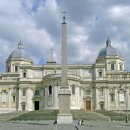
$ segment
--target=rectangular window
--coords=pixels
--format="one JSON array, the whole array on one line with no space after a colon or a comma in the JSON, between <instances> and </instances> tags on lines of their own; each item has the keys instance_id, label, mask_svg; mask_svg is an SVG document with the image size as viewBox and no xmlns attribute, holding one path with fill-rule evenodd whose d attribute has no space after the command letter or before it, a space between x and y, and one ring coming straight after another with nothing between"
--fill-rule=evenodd
<instances>
[{"instance_id":1,"label":"rectangular window","mask_svg":"<svg viewBox=\"0 0 130 130\"><path fill-rule=\"evenodd\" d=\"M120 63L120 70L122 70L122 65Z\"/></svg>"},{"instance_id":2,"label":"rectangular window","mask_svg":"<svg viewBox=\"0 0 130 130\"><path fill-rule=\"evenodd\" d=\"M48 89L49 95L52 95L52 86L50 85Z\"/></svg>"},{"instance_id":3,"label":"rectangular window","mask_svg":"<svg viewBox=\"0 0 130 130\"><path fill-rule=\"evenodd\" d=\"M8 66L7 68L7 72L10 72L10 67Z\"/></svg>"},{"instance_id":4,"label":"rectangular window","mask_svg":"<svg viewBox=\"0 0 130 130\"><path fill-rule=\"evenodd\" d=\"M18 66L15 66L15 72L18 72Z\"/></svg>"},{"instance_id":5,"label":"rectangular window","mask_svg":"<svg viewBox=\"0 0 130 130\"><path fill-rule=\"evenodd\" d=\"M26 96L26 90L23 90L23 96Z\"/></svg>"},{"instance_id":6,"label":"rectangular window","mask_svg":"<svg viewBox=\"0 0 130 130\"><path fill-rule=\"evenodd\" d=\"M72 93L74 96L75 92L75 85L72 85Z\"/></svg>"},{"instance_id":7,"label":"rectangular window","mask_svg":"<svg viewBox=\"0 0 130 130\"><path fill-rule=\"evenodd\" d=\"M13 98L13 102L15 102L15 96L11 97Z\"/></svg>"},{"instance_id":8,"label":"rectangular window","mask_svg":"<svg viewBox=\"0 0 130 130\"><path fill-rule=\"evenodd\" d=\"M114 68L114 64L111 64L111 70L112 70L116 69Z\"/></svg>"}]
</instances>

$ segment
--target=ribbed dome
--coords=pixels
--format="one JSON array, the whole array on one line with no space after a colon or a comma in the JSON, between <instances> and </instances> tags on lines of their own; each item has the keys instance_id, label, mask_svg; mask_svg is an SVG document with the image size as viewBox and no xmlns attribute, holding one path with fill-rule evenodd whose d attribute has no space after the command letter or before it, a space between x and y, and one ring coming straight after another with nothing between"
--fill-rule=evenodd
<instances>
[{"instance_id":1,"label":"ribbed dome","mask_svg":"<svg viewBox=\"0 0 130 130\"><path fill-rule=\"evenodd\" d=\"M105 58L107 56L118 56L122 58L122 55L119 50L111 46L111 40L110 42L109 37L106 43L106 47L104 48L99 52L98 59L101 58Z\"/></svg>"},{"instance_id":2,"label":"ribbed dome","mask_svg":"<svg viewBox=\"0 0 130 130\"><path fill-rule=\"evenodd\" d=\"M31 61L31 59L28 55L26 51L23 49L23 44L22 46L21 40L18 44L18 45L17 49L12 52L9 56L7 60L14 60L23 59Z\"/></svg>"}]
</instances>

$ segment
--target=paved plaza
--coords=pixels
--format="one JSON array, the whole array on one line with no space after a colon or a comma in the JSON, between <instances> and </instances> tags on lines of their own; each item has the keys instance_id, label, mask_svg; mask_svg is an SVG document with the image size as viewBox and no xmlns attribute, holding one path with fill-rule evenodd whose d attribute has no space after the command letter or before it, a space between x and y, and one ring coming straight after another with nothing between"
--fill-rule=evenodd
<instances>
[{"instance_id":1,"label":"paved plaza","mask_svg":"<svg viewBox=\"0 0 130 130\"><path fill-rule=\"evenodd\" d=\"M105 122L97 121L84 121L84 125L78 125L77 121L74 121L74 124L68 125L55 125L54 126L53 121L21 121L19 122L0 122L0 130L130 130L130 122L128 123L116 121L111 122L103 121Z\"/></svg>"}]
</instances>

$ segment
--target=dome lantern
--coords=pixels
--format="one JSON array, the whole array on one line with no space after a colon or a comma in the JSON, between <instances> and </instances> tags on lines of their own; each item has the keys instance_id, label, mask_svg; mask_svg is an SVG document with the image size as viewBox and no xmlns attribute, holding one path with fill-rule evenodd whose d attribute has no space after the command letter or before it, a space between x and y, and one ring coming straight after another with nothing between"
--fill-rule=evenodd
<instances>
[{"instance_id":1,"label":"dome lantern","mask_svg":"<svg viewBox=\"0 0 130 130\"><path fill-rule=\"evenodd\" d=\"M111 42L109 38L108 38L106 42L106 47L100 50L97 60L99 60L103 58L106 58L106 56L117 56L121 58L123 58L122 55L119 50L111 46Z\"/></svg>"},{"instance_id":2,"label":"dome lantern","mask_svg":"<svg viewBox=\"0 0 130 130\"><path fill-rule=\"evenodd\" d=\"M20 42L18 44L17 49L14 50L9 56L7 60L7 61L16 60L25 60L31 62L32 62L31 58L29 57L27 52L25 51L22 43L20 39Z\"/></svg>"},{"instance_id":3,"label":"dome lantern","mask_svg":"<svg viewBox=\"0 0 130 130\"><path fill-rule=\"evenodd\" d=\"M111 46L111 42L109 38L109 36L106 42L106 47Z\"/></svg>"},{"instance_id":4,"label":"dome lantern","mask_svg":"<svg viewBox=\"0 0 130 130\"><path fill-rule=\"evenodd\" d=\"M18 42L18 47L16 48L20 49L23 49L23 45L21 41L21 39L19 43Z\"/></svg>"}]
</instances>

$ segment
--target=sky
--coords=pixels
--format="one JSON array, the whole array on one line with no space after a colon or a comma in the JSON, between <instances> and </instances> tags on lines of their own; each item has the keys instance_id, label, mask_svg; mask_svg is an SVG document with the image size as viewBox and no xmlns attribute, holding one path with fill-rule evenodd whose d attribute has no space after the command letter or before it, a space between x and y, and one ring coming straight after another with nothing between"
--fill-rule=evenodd
<instances>
[{"instance_id":1,"label":"sky","mask_svg":"<svg viewBox=\"0 0 130 130\"><path fill-rule=\"evenodd\" d=\"M0 0L0 72L5 72L5 63L8 57L12 51L16 49L19 42L21 40L24 46L25 51L26 51L36 65L45 64L49 57L51 52L51 47L54 51L54 55L57 63L61 63L61 26L63 15L61 12L66 11L67 30L68 52L68 64L91 64L95 63L95 62L100 50L106 46L106 42L108 38L108 36L111 41L111 45L119 50L124 58L125 62L125 69L130 71L130 34L130 0Z\"/></svg>"}]
</instances>

